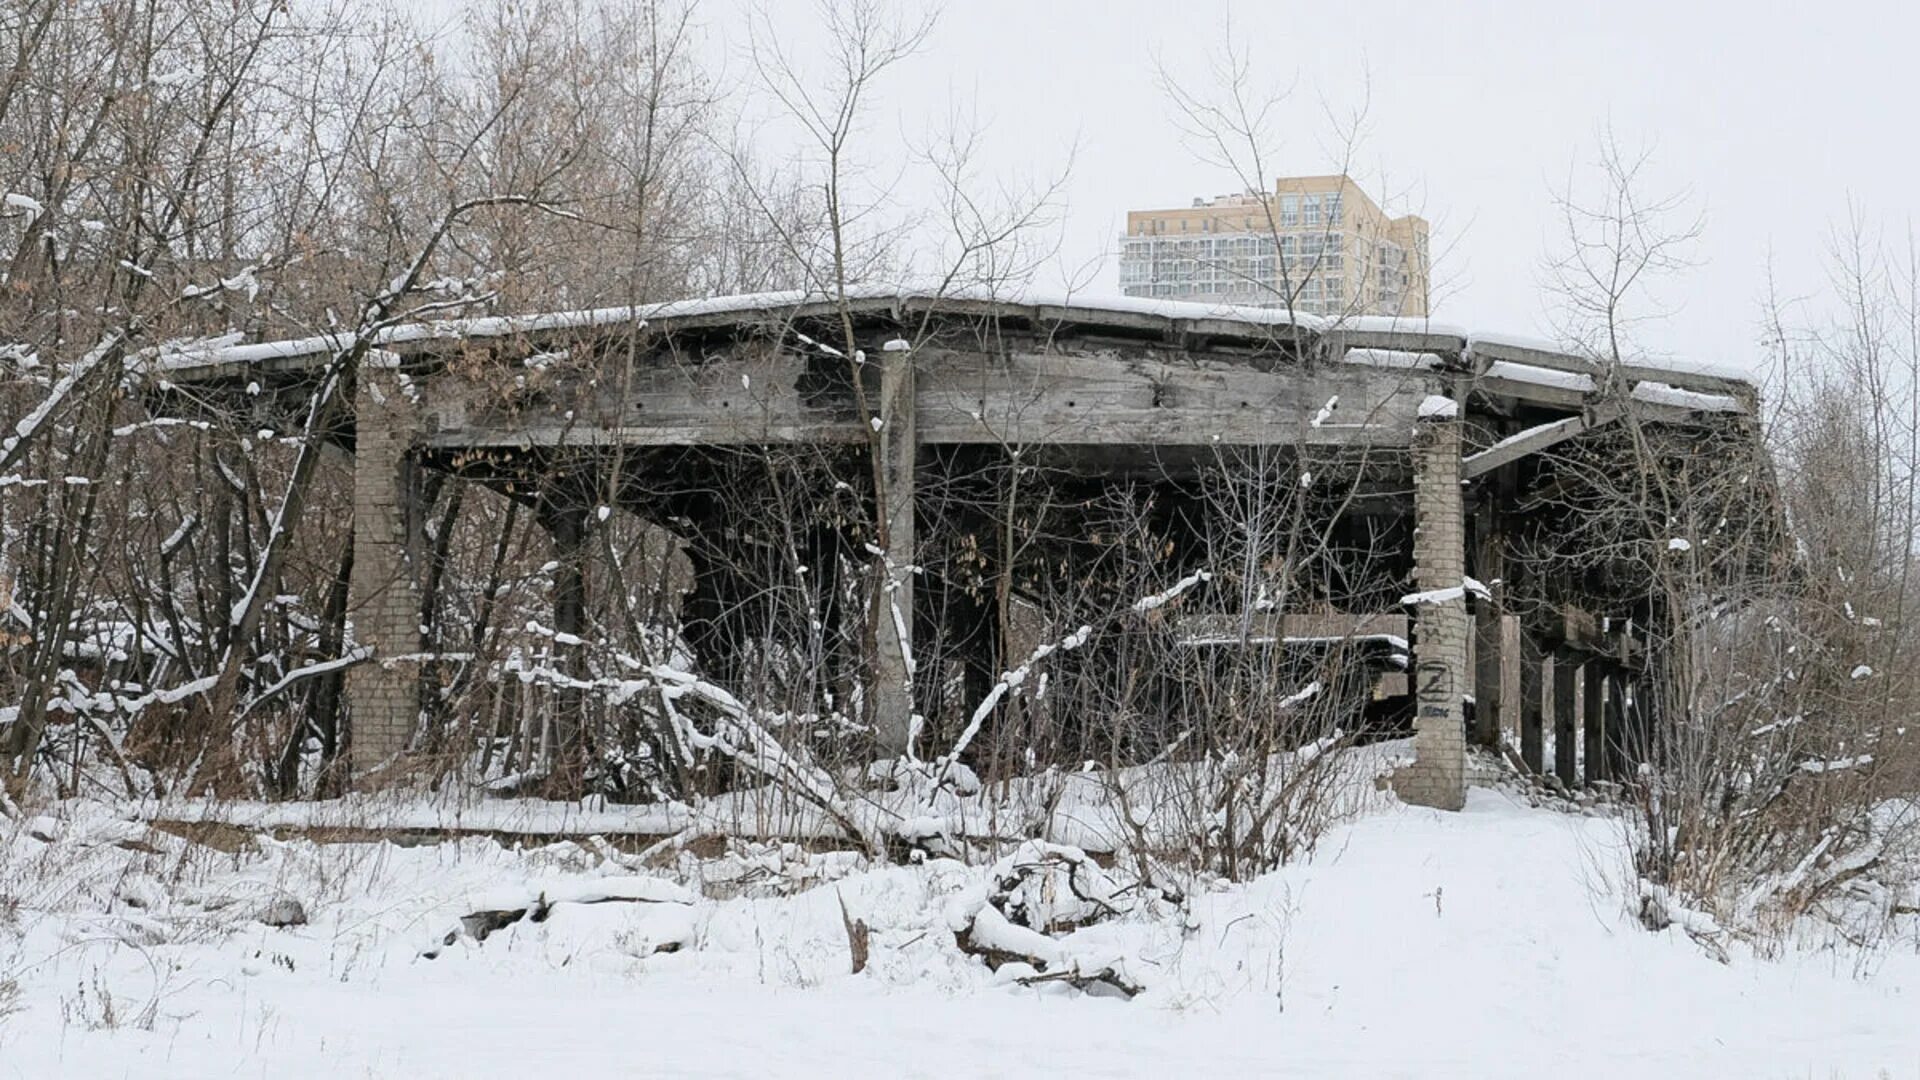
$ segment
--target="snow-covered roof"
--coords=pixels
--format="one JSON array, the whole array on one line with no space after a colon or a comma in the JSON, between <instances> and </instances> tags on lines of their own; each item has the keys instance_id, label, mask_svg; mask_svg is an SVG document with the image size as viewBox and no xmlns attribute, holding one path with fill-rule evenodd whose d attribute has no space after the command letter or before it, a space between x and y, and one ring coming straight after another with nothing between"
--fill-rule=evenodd
<instances>
[{"instance_id":1,"label":"snow-covered roof","mask_svg":"<svg viewBox=\"0 0 1920 1080\"><path fill-rule=\"evenodd\" d=\"M1276 308L1174 301L1133 297L1086 297L1076 293L1033 290L1006 292L973 289L924 291L886 286L849 287L846 298L858 311L922 309L940 304L986 305L1009 315L1024 309L1057 319L1071 317L1098 324L1118 316L1147 316L1173 321L1208 321L1266 327L1291 326L1313 333L1325 332L1331 321L1315 315ZM373 336L372 346L388 348L425 341L501 337L561 330L680 322L697 318L735 317L741 320L775 314L788 315L814 307L831 308L837 301L820 292L780 291L732 296L692 298L645 304L549 313L424 321L387 327ZM301 338L242 344L236 336L169 343L159 347L154 356L156 366L169 371L208 365L240 364L334 353L354 340L352 330L341 330Z\"/></svg>"},{"instance_id":2,"label":"snow-covered roof","mask_svg":"<svg viewBox=\"0 0 1920 1080\"><path fill-rule=\"evenodd\" d=\"M1593 363L1591 356L1551 340L1523 335L1500 332L1474 331L1468 338L1468 350L1498 354L1501 359L1519 360L1520 355L1529 353ZM1683 374L1694 374L1730 381L1751 384L1750 373L1728 365L1688 358L1655 356L1636 353L1623 356L1621 361L1627 365Z\"/></svg>"},{"instance_id":3,"label":"snow-covered roof","mask_svg":"<svg viewBox=\"0 0 1920 1080\"><path fill-rule=\"evenodd\" d=\"M1444 363L1441 353L1486 353L1488 376L1584 392L1593 388L1590 361L1551 342L1515 335L1479 332L1422 318L1372 316L1328 317L1277 308L1038 290L922 289L896 285L850 286L846 299L857 312L920 313L944 307L963 314L989 314L1086 325L1139 328L1142 319L1203 325L1206 333L1232 333L1231 327L1292 327L1320 340L1349 362L1380 367L1429 368ZM838 302L821 292L782 291L560 312L425 321L388 326L372 336L371 347L390 349L438 340L484 339L579 329L737 321L832 313ZM342 330L295 339L245 344L237 336L165 343L146 356L155 369L176 373L330 355L352 343L352 331ZM1638 371L1673 374L1675 385L1712 390L1753 385L1742 373L1679 360L1636 357L1628 363Z\"/></svg>"}]
</instances>

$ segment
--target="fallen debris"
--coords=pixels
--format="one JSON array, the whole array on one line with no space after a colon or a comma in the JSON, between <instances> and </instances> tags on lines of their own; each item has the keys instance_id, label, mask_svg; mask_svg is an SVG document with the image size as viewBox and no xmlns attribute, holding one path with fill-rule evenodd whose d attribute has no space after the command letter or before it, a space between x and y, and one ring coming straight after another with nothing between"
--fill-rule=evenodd
<instances>
[{"instance_id":1,"label":"fallen debris","mask_svg":"<svg viewBox=\"0 0 1920 1080\"><path fill-rule=\"evenodd\" d=\"M992 970L1023 986L1060 981L1083 991L1115 991L1129 999L1145 989L1128 971L1125 958L1091 951L1072 939L1072 932L1133 910L1125 892L1082 849L1029 840L991 868L988 887L963 894L949 910L949 925L961 950L984 959Z\"/></svg>"},{"instance_id":2,"label":"fallen debris","mask_svg":"<svg viewBox=\"0 0 1920 1080\"><path fill-rule=\"evenodd\" d=\"M652 939L650 953L675 952L693 942L695 926L693 912L698 899L692 892L666 879L647 876L624 876L582 880L562 880L533 891L493 892L474 898L472 911L419 955L426 959L436 959L445 948L455 945L463 936L479 944L495 932L521 922L544 923L560 906L623 903L670 906L685 914L684 918L653 929L665 931Z\"/></svg>"},{"instance_id":3,"label":"fallen debris","mask_svg":"<svg viewBox=\"0 0 1920 1080\"><path fill-rule=\"evenodd\" d=\"M291 897L279 897L268 903L257 916L259 922L271 927L280 928L306 925L309 921L306 910L299 900Z\"/></svg>"}]
</instances>

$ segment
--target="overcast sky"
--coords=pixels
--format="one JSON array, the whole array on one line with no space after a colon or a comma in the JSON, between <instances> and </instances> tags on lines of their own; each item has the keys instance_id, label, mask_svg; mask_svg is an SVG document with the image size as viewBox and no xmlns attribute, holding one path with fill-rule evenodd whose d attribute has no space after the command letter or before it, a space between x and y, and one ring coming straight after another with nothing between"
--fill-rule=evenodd
<instances>
[{"instance_id":1,"label":"overcast sky","mask_svg":"<svg viewBox=\"0 0 1920 1080\"><path fill-rule=\"evenodd\" d=\"M1078 147L1065 195L1059 282L1071 269L1105 258L1088 291L1117 292L1115 244L1128 208L1170 207L1236 187L1232 179L1185 149L1155 75L1157 62L1188 83L1205 83L1207 54L1231 26L1276 86L1291 86L1287 143L1275 168L1288 173L1327 172L1336 161L1323 109L1370 105L1355 177L1396 211L1422 212L1434 225L1437 318L1481 329L1549 333L1540 267L1557 234L1551 192L1593 159L1598 130L1609 123L1623 142L1654 146L1657 191L1690 190L1707 226L1693 253L1697 266L1668 287L1677 310L1639 335L1648 349L1725 363L1750 363L1770 254L1783 293L1801 296L1821 289L1827 238L1853 205L1899 237L1920 208L1920 6L1910 3L1495 0L1421 3L1186 0L951 0L922 56L889 76L869 136L879 148L959 106L975 111L986 135L978 167L987 176L1057 172L1070 144ZM743 0L702 0L703 39L734 85L745 81ZM767 0L773 19L801 39L816 10L813 0Z\"/></svg>"}]
</instances>

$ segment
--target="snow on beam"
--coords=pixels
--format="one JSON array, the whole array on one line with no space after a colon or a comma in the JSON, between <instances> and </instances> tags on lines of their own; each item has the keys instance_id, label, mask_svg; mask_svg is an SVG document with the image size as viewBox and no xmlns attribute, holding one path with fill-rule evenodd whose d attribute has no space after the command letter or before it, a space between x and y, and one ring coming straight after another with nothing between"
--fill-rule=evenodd
<instances>
[{"instance_id":1,"label":"snow on beam","mask_svg":"<svg viewBox=\"0 0 1920 1080\"><path fill-rule=\"evenodd\" d=\"M1594 374L1612 365L1570 352L1548 341L1507 334L1474 333L1467 342L1467 354L1473 361L1473 370L1483 374L1489 366L1501 362L1576 374ZM1688 390L1739 396L1753 392L1752 381L1740 372L1701 362L1635 356L1621 360L1615 367L1628 383L1657 382Z\"/></svg>"},{"instance_id":2,"label":"snow on beam","mask_svg":"<svg viewBox=\"0 0 1920 1080\"><path fill-rule=\"evenodd\" d=\"M1543 424L1504 438L1486 449L1466 457L1462 464L1462 479L1472 479L1526 456L1543 451L1585 432L1617 420L1624 414L1624 407L1617 403L1606 403L1582 414Z\"/></svg>"},{"instance_id":3,"label":"snow on beam","mask_svg":"<svg viewBox=\"0 0 1920 1080\"><path fill-rule=\"evenodd\" d=\"M1186 322L1196 331L1221 336L1266 337L1295 328L1306 334L1318 334L1326 321L1310 314L1281 309L1122 297L1091 297L1038 290L917 289L892 282L849 288L845 306L854 313L975 315L1167 332ZM429 351L456 341L574 333L644 325L657 331L826 316L840 311L840 301L817 291L780 291L736 296L699 297L648 304L562 312L419 321L391 326L379 332L375 344L403 353ZM177 380L231 377L247 366L276 362L283 366L319 365L341 347L345 334L325 334L304 338L244 344L232 338L168 342L142 355L145 363Z\"/></svg>"},{"instance_id":4,"label":"snow on beam","mask_svg":"<svg viewBox=\"0 0 1920 1080\"><path fill-rule=\"evenodd\" d=\"M1705 365L1685 364L1679 361L1660 361L1638 358L1618 364L1619 371L1629 382L1662 384L1688 391L1696 391L1711 395L1724 395L1744 401L1755 396L1755 385L1748 379L1707 369ZM1751 411L1743 407L1740 411Z\"/></svg>"},{"instance_id":5,"label":"snow on beam","mask_svg":"<svg viewBox=\"0 0 1920 1080\"><path fill-rule=\"evenodd\" d=\"M1463 353L1468 339L1465 332L1455 327L1427 323L1423 321L1360 317L1342 322L1324 333L1325 356L1342 358L1352 349L1369 349L1411 353L1427 353L1447 357L1458 357Z\"/></svg>"},{"instance_id":6,"label":"snow on beam","mask_svg":"<svg viewBox=\"0 0 1920 1080\"><path fill-rule=\"evenodd\" d=\"M1636 401L1654 405L1661 405L1692 412L1742 413L1750 411L1738 393L1733 395L1708 393L1684 389L1672 383L1644 381L1634 385L1632 396Z\"/></svg>"},{"instance_id":7,"label":"snow on beam","mask_svg":"<svg viewBox=\"0 0 1920 1080\"><path fill-rule=\"evenodd\" d=\"M1508 361L1494 361L1476 375L1474 387L1479 393L1513 398L1534 403L1573 409L1579 409L1595 388L1594 380L1587 374L1561 371Z\"/></svg>"},{"instance_id":8,"label":"snow on beam","mask_svg":"<svg viewBox=\"0 0 1920 1080\"><path fill-rule=\"evenodd\" d=\"M1484 373L1491 364L1502 361L1551 370L1581 374L1592 374L1595 365L1588 359L1561 351L1547 342L1504 335L1475 334L1467 342L1467 352L1470 365L1475 372Z\"/></svg>"}]
</instances>

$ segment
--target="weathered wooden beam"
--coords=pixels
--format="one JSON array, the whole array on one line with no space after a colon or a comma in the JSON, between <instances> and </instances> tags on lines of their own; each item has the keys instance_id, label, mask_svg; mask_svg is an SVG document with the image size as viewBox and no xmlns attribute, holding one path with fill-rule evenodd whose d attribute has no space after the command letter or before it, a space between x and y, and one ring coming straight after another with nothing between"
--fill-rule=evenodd
<instances>
[{"instance_id":1,"label":"weathered wooden beam","mask_svg":"<svg viewBox=\"0 0 1920 1080\"><path fill-rule=\"evenodd\" d=\"M1539 425L1502 439L1486 449L1467 456L1463 462L1462 473L1464 479L1472 479L1532 454L1542 452L1586 432L1616 421L1625 414L1625 407L1617 402L1603 402L1577 415Z\"/></svg>"}]
</instances>

